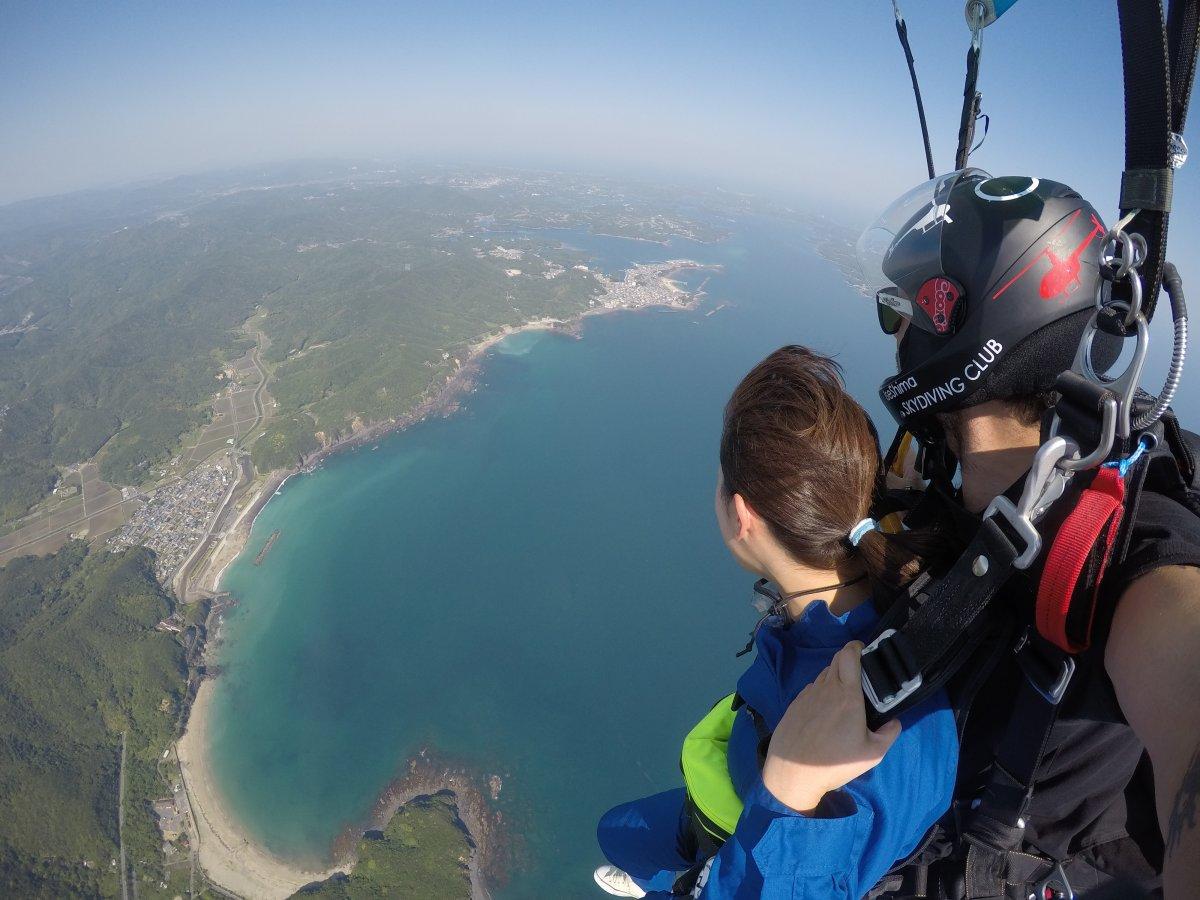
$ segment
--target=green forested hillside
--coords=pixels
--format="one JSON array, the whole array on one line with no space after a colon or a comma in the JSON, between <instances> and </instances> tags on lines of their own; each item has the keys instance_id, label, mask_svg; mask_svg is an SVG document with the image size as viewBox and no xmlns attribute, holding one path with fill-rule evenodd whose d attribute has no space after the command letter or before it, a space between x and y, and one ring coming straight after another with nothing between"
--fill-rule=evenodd
<instances>
[{"instance_id":1,"label":"green forested hillside","mask_svg":"<svg viewBox=\"0 0 1200 900\"><path fill-rule=\"evenodd\" d=\"M470 848L466 835L459 825L453 800L444 794L412 801L400 809L383 832L370 832L358 844L356 853L358 860L349 876L338 876L300 891L294 898L320 897L335 900L374 900L378 898L406 898L410 900L470 900L471 888L467 866Z\"/></svg>"},{"instance_id":2,"label":"green forested hillside","mask_svg":"<svg viewBox=\"0 0 1200 900\"><path fill-rule=\"evenodd\" d=\"M120 896L119 879L111 860L118 857L118 779L122 731L127 735L125 826L126 852L139 877L150 875L153 884L161 877L160 841L149 804L165 790L154 765L171 738L185 690L186 669L182 647L171 634L153 630L156 623L171 613L171 602L154 579L152 554L144 549L88 555L85 544L74 541L50 558L20 558L0 570L0 897Z\"/></svg>"},{"instance_id":3,"label":"green forested hillside","mask_svg":"<svg viewBox=\"0 0 1200 900\"><path fill-rule=\"evenodd\" d=\"M474 337L540 315L567 317L585 308L598 287L591 274L571 268L587 257L520 228L575 226L662 240L674 233L712 238L720 233L679 210L696 208L696 199L632 190L601 181L553 175L470 176L314 164L272 177L178 180L113 196L100 192L0 208L0 523L20 515L46 493L59 467L85 460L100 450L101 476L117 484L138 484L177 447L180 436L207 418L218 371L246 349L246 337L235 330L258 309L268 310L262 324L280 417L272 433L294 432L301 411L329 441L346 432L354 421L383 420L406 412L419 394L453 370L455 358ZM276 442L286 455L311 440L287 433ZM521 252L511 257L491 253L500 242Z\"/></svg>"}]
</instances>

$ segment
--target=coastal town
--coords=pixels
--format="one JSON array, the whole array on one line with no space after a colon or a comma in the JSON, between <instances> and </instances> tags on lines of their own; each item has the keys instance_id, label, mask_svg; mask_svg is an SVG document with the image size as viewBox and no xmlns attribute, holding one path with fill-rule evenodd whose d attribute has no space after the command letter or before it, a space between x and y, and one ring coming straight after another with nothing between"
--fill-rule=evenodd
<instances>
[{"instance_id":1,"label":"coastal town","mask_svg":"<svg viewBox=\"0 0 1200 900\"><path fill-rule=\"evenodd\" d=\"M669 277L673 274L690 269L711 268L690 260L676 259L663 262L635 265L627 269L622 280L618 281L597 273L596 277L605 291L594 302L595 306L607 310L626 309L638 309L654 306L687 308L698 299L698 294L689 293Z\"/></svg>"},{"instance_id":2,"label":"coastal town","mask_svg":"<svg viewBox=\"0 0 1200 900\"><path fill-rule=\"evenodd\" d=\"M156 552L155 574L165 586L211 534L238 481L238 454L231 449L174 478L170 478L146 494L130 494L145 501L106 542L106 548L115 551L141 545ZM619 280L581 264L575 267L592 275L598 285L597 295L589 301L589 312L644 309L649 307L692 308L703 296L702 291L689 292L671 277L683 271L718 268L686 259L675 259L629 266ZM481 339L456 363L466 369L500 338L516 333L527 327L570 326L571 322L536 320L525 326L504 328L500 334ZM520 260L525 252L496 245L489 255L509 260ZM217 403L240 386L231 378L227 390L217 395ZM425 404L430 409L454 410L452 400L442 404ZM168 468L176 468L187 460L182 457L173 461ZM269 551L270 540L257 561ZM229 369L228 376L236 375L236 369ZM457 382L449 379L451 390Z\"/></svg>"},{"instance_id":3,"label":"coastal town","mask_svg":"<svg viewBox=\"0 0 1200 900\"><path fill-rule=\"evenodd\" d=\"M176 480L158 487L149 501L137 511L106 543L109 550L119 550L135 546L145 546L156 553L155 567L157 576L164 585L208 535L215 519L236 480L235 468L231 460L227 457L215 462L199 466Z\"/></svg>"}]
</instances>

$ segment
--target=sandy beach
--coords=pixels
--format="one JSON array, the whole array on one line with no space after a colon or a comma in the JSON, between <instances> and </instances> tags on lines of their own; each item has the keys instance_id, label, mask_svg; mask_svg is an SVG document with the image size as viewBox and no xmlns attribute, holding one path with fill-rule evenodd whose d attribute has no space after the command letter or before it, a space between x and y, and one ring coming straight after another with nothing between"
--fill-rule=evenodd
<instances>
[{"instance_id":1,"label":"sandy beach","mask_svg":"<svg viewBox=\"0 0 1200 900\"><path fill-rule=\"evenodd\" d=\"M211 681L206 680L201 686L191 709L187 730L176 746L198 835L198 859L208 877L222 887L249 900L275 900L289 896L306 884L326 879L339 869L324 871L308 871L278 859L245 837L239 826L222 804L207 765L207 723L214 689Z\"/></svg>"}]
</instances>

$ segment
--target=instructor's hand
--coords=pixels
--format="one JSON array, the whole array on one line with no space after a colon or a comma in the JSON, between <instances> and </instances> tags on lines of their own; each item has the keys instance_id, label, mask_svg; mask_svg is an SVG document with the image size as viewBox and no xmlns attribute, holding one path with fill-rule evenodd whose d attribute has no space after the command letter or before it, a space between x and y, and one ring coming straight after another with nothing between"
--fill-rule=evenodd
<instances>
[{"instance_id":1,"label":"instructor's hand","mask_svg":"<svg viewBox=\"0 0 1200 900\"><path fill-rule=\"evenodd\" d=\"M861 685L861 642L851 642L838 652L828 668L792 702L772 736L763 772L764 785L779 801L798 812L811 813L826 793L840 788L879 763L901 731L899 721L891 720L875 732L868 729Z\"/></svg>"}]
</instances>

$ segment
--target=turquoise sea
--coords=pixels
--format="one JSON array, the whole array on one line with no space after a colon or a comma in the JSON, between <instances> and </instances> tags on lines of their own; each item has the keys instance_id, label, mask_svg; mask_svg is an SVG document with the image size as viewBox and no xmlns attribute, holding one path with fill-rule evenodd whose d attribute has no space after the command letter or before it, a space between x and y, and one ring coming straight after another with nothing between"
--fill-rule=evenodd
<instances>
[{"instance_id":1,"label":"turquoise sea","mask_svg":"<svg viewBox=\"0 0 1200 900\"><path fill-rule=\"evenodd\" d=\"M734 659L755 619L750 603L752 578L728 558L713 522L712 503L722 405L751 364L782 343L799 342L841 355L852 392L878 413L875 389L894 363L891 342L878 331L870 304L846 285L837 269L811 252L798 227L751 220L724 243L661 245L573 233L559 236L591 252L605 268L682 256L724 265L700 310L621 313L587 319L580 340L557 334L524 334L491 352L479 387L452 418L429 421L367 447L333 457L316 473L293 478L260 514L246 553L228 570L224 584L241 602L228 618L213 709L213 768L221 789L252 835L283 857L312 862L326 858L331 841L348 823L359 822L385 784L420 746L429 745L504 779L500 803L524 848L505 897L594 897L595 821L616 801L678 785L678 745L691 724L731 687L744 662ZM251 561L275 529L282 534L260 567Z\"/></svg>"}]
</instances>

